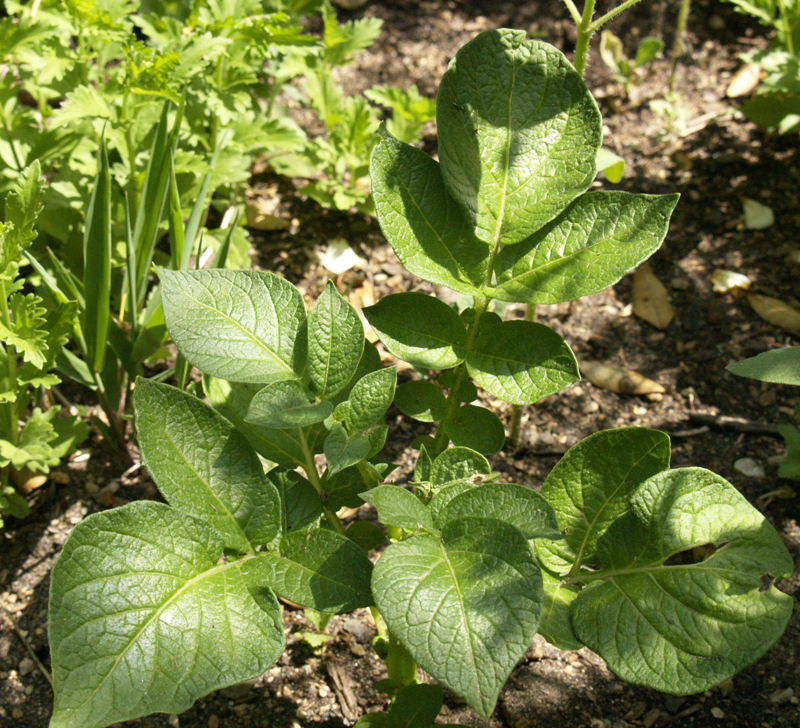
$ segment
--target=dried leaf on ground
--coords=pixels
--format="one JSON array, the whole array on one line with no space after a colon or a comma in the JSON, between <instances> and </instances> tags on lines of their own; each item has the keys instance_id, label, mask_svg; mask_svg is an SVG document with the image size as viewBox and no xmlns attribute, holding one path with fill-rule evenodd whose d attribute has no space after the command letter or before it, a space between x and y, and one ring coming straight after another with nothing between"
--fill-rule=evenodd
<instances>
[{"instance_id":1,"label":"dried leaf on ground","mask_svg":"<svg viewBox=\"0 0 800 728\"><path fill-rule=\"evenodd\" d=\"M746 290L751 286L751 281L746 275L733 271L719 269L714 271L711 278L713 290L718 293L731 293L736 294Z\"/></svg>"},{"instance_id":2,"label":"dried leaf on ground","mask_svg":"<svg viewBox=\"0 0 800 728\"><path fill-rule=\"evenodd\" d=\"M747 95L755 89L758 85L760 78L761 69L759 65L754 63L749 63L742 66L732 77L726 90L726 96L729 98L736 98Z\"/></svg>"},{"instance_id":3,"label":"dried leaf on ground","mask_svg":"<svg viewBox=\"0 0 800 728\"><path fill-rule=\"evenodd\" d=\"M744 211L745 227L752 230L766 229L773 225L775 220L774 214L771 208L749 198L743 197L741 198Z\"/></svg>"},{"instance_id":4,"label":"dried leaf on ground","mask_svg":"<svg viewBox=\"0 0 800 728\"><path fill-rule=\"evenodd\" d=\"M778 299L760 294L750 294L747 299L755 312L765 321L784 330L794 333L800 333L800 311Z\"/></svg>"},{"instance_id":5,"label":"dried leaf on ground","mask_svg":"<svg viewBox=\"0 0 800 728\"><path fill-rule=\"evenodd\" d=\"M659 329L665 329L671 322L675 316L675 310L669 301L667 289L655 275L649 265L645 263L638 268L634 274L632 291L633 309L634 314Z\"/></svg>"},{"instance_id":6,"label":"dried leaf on ground","mask_svg":"<svg viewBox=\"0 0 800 728\"><path fill-rule=\"evenodd\" d=\"M579 363L581 373L594 384L599 387L621 394L646 395L647 394L662 393L666 391L662 385L634 371L606 365L596 362L584 361Z\"/></svg>"},{"instance_id":7,"label":"dried leaf on ground","mask_svg":"<svg viewBox=\"0 0 800 728\"><path fill-rule=\"evenodd\" d=\"M290 225L290 219L281 215L281 199L275 187L273 194L266 196L248 196L246 208L247 226L253 229L269 231L287 229Z\"/></svg>"},{"instance_id":8,"label":"dried leaf on ground","mask_svg":"<svg viewBox=\"0 0 800 728\"><path fill-rule=\"evenodd\" d=\"M329 240L326 248L320 255L320 261L327 270L337 275L345 272L363 263L362 259L359 257L344 238L339 237Z\"/></svg>"}]
</instances>

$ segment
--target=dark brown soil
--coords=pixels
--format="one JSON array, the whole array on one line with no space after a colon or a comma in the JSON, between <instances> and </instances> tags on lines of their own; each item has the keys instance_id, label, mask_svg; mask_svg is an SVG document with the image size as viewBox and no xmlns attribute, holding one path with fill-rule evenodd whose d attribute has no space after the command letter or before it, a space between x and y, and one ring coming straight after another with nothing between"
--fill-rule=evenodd
<instances>
[{"instance_id":1,"label":"dark brown soil","mask_svg":"<svg viewBox=\"0 0 800 728\"><path fill-rule=\"evenodd\" d=\"M800 154L797 137L770 138L732 109L724 91L742 52L766 43L758 26L725 4L695 2L675 87L691 119L670 127L650 110L649 101L665 97L671 64L660 58L627 99L595 52L590 59L586 79L598 98L606 125L606 145L626 158L629 167L619 189L642 192L682 192L668 238L651 262L656 275L667 285L678 317L662 332L630 314L631 277L611 289L574 303L540 307L537 316L569 340L579 358L632 369L660 382L667 390L659 402L601 390L585 380L525 411L522 448L503 452L492 463L507 480L538 486L566 449L595 430L638 424L663 430L673 436L673 466L694 465L709 468L728 479L775 524L796 560L800 557L800 513L797 484L777 478L775 459L784 449L775 433L741 432L714 425L714 417L733 416L758 424L791 423L800 398L796 389L762 385L727 374L724 365L797 340L760 319L744 299L712 292L711 274L721 268L748 274L756 290L797 305L800 267L789 255L800 248ZM455 696L448 694L443 722L507 728L565 725L591 728L637 726L797 727L800 723L800 610L796 610L786 634L765 657L727 683L701 695L678 697L622 684L590 650L563 654L538 638L510 678L491 720L481 720ZM125 465L93 445L64 465L31 497L35 512L23 522L9 522L0 541L0 692L0 727L39 728L47 725L53 693L25 646L46 668L49 664L46 627L49 570L70 529L88 513L155 494L154 485L138 471L124 475ZM366 610L336 617L327 629L334 639L315 651L297 636L310 628L301 611L285 607L287 651L260 679L208 695L182 716L155 716L126 724L131 726L339 728L386 703L373 684L384 675L371 649L372 623ZM464 2L384 0L344 16L370 15L385 18L384 31L371 52L363 55L341 77L351 93L376 83L417 84L422 92L434 95L442 72L458 48L483 29L521 27L572 54L575 34L565 7L558 2ZM313 300L328 278L315 254L331 237L344 236L365 260L364 265L339 277L340 290L361 291L370 285L379 297L395 290L432 290L403 271L373 220L359 215L322 210L282 185L283 200L299 223L286 232L256 233L254 263L289 277ZM639 4L611 25L630 53L645 35L659 35L672 46L677 5L659 1ZM744 195L771 206L776 224L762 231L744 229L741 199ZM399 479L410 470L403 452L420 430L401 423L392 410L390 452L401 465ZM750 458L764 469L764 477L746 476L734 466L742 458ZM780 588L796 596L800 583L797 574ZM435 129L424 138L427 151L436 152ZM521 307L508 306L505 316L523 316ZM697 414L712 415L712 423L697 421Z\"/></svg>"}]
</instances>

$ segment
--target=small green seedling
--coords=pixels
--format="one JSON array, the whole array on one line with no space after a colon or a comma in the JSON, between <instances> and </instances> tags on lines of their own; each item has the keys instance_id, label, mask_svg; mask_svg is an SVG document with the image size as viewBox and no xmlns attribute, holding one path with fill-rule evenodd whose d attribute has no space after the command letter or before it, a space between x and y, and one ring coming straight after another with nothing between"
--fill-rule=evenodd
<instances>
[{"instance_id":1,"label":"small green seedling","mask_svg":"<svg viewBox=\"0 0 800 728\"><path fill-rule=\"evenodd\" d=\"M474 305L461 313L422 291L389 295L365 312L387 350L413 366L434 371L431 381L397 384L396 367L383 367L353 307L329 283L309 313L299 290L275 274L253 271L161 271L165 324L182 355L202 372L206 400L153 380L139 380L133 396L142 459L168 503L137 502L91 516L75 527L52 573L50 634L55 694L52 728L97 728L157 711L179 713L209 691L261 675L282 653L284 636L278 597L325 613L371 608L388 677L380 686L395 695L387 713L361 717L359 727L432 726L443 704L441 687L416 684L418 665L487 718L506 680L538 631L563 649L592 648L624 679L674 694L708 690L762 655L783 633L794 605L774 583L792 572L793 563L777 532L727 481L702 468L669 469L669 437L640 427L600 432L573 446L547 478L541 492L498 480L486 458L502 448L502 424L495 413L474 403L478 387L505 402L527 404L564 388L580 377L568 343L546 326L522 320L503 321L488 311L489 302L562 302L607 287L651 254L662 241L677 197L589 191L602 135L601 115L580 76L559 51L513 30L484 32L461 49L443 77L438 98L439 162L384 132L372 155L371 173L377 213L385 234L406 267L421 278L472 297ZM393 402L405 413L437 428L420 442L414 475L406 486L385 482L392 467L379 456L389 432L383 417ZM387 530L342 523L336 511L370 504ZM374 566L367 552L388 542ZM695 546L706 546L702 560L690 557ZM275 464L266 474L259 456Z\"/></svg>"},{"instance_id":2,"label":"small green seedling","mask_svg":"<svg viewBox=\"0 0 800 728\"><path fill-rule=\"evenodd\" d=\"M625 54L622 41L610 31L604 29L601 33L599 49L601 57L607 66L614 72L615 80L623 86L626 94L630 94L633 87L638 83L639 79L637 72L651 62L663 48L663 43L660 39L653 37L645 37L640 44L633 60L629 59Z\"/></svg>"}]
</instances>

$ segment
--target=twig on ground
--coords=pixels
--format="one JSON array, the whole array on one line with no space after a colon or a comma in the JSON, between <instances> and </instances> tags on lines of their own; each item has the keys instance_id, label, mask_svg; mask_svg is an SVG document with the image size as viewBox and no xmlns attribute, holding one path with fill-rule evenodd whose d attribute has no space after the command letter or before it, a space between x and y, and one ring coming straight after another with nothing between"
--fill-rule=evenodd
<instances>
[{"instance_id":1,"label":"twig on ground","mask_svg":"<svg viewBox=\"0 0 800 728\"><path fill-rule=\"evenodd\" d=\"M39 659L32 647L28 641L26 636L18 626L15 621L2 603L0 601L0 608L5 616L11 624L18 637L25 647L31 658L52 688L53 684L51 674Z\"/></svg>"},{"instance_id":2,"label":"twig on ground","mask_svg":"<svg viewBox=\"0 0 800 728\"><path fill-rule=\"evenodd\" d=\"M688 419L714 428L734 431L743 433L769 435L779 438L780 434L776 426L759 423L743 418L704 413L688 412Z\"/></svg>"}]
</instances>

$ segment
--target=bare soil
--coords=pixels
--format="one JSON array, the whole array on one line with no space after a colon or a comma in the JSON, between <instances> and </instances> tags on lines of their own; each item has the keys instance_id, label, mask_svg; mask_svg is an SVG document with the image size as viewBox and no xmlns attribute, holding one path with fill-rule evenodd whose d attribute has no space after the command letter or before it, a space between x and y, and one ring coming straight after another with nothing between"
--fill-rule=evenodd
<instances>
[{"instance_id":1,"label":"bare soil","mask_svg":"<svg viewBox=\"0 0 800 728\"><path fill-rule=\"evenodd\" d=\"M504 479L538 487L565 450L592 432L628 424L662 429L673 437L673 466L706 466L731 481L778 529L797 562L800 557L800 502L796 483L779 479L775 459L784 447L771 425L792 422L800 396L795 388L761 385L726 373L727 364L778 346L799 344L794 337L762 321L744 299L712 292L711 274L719 268L746 273L758 291L797 305L800 298L800 208L800 153L797 137L771 138L744 119L724 92L742 52L767 44L758 26L725 4L695 2L675 85L690 119L670 126L650 109L650 101L664 98L671 69L669 59L659 59L627 98L594 51L587 69L587 82L597 97L606 123L605 144L625 158L629 166L618 190L682 193L666 243L651 261L655 273L667 286L678 317L662 332L630 314L631 276L609 290L572 303L540 307L536 316L567 338L579 358L635 370L661 383L667 389L660 401L616 394L584 381L524 411L522 448L501 453L492 463ZM622 683L589 649L565 654L538 638L512 674L490 720L480 719L455 696L448 694L442 722L494 728L667 726L769 728L800 725L800 609L796 609L786 634L761 660L718 688L696 696L672 696ZM97 443L89 443L30 497L35 512L24 521L6 525L0 547L0 727L39 728L48 725L53 693L37 663L48 669L47 599L50 568L71 528L90 512L158 494L145 473L133 471ZM335 617L327 629L333 637L322 649L311 649L298 634L312 629L300 610L284 608L287 651L260 679L210 694L181 716L158 715L124 724L129 726L340 728L387 702L373 684L384 675L370 647L374 629L366 610ZM525 2L384 0L342 16L372 15L386 20L379 42L341 75L351 93L376 83L417 84L422 92L433 96L447 63L461 45L483 29L520 27L572 54L575 34L565 8L558 1ZM329 278L316 256L329 238L344 236L363 258L365 264L338 277L339 290L375 290L377 297L399 290L432 290L403 271L372 218L324 209L294 193L294 186L265 175L253 179L254 187L277 186L295 224L288 231L254 234L254 263L295 281L312 301ZM611 24L631 55L642 36L657 35L672 46L677 5L659 1L639 4ZM402 482L411 466L403 452L422 429L403 423L392 409L389 455L401 464L396 477ZM774 209L776 224L762 231L744 228L741 197L756 199ZM743 457L755 461L765 475L746 475L734 466ZM800 583L797 573L779 587L796 597ZM724 424L724 415L747 421L744 432ZM427 152L437 152L433 125L423 141ZM523 316L522 307L508 306L505 317ZM491 402L508 418L509 407Z\"/></svg>"}]
</instances>

